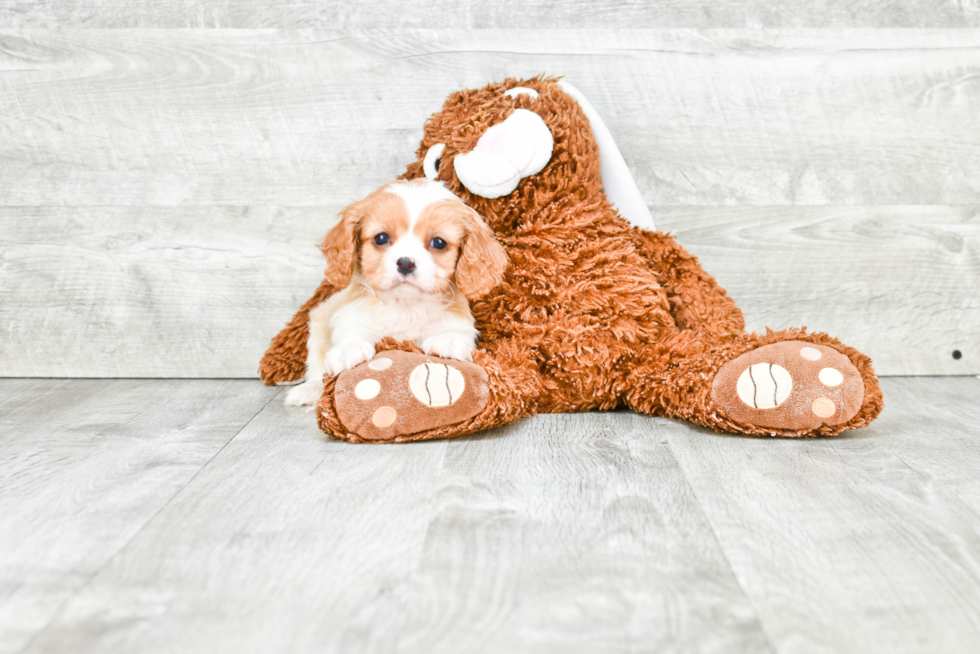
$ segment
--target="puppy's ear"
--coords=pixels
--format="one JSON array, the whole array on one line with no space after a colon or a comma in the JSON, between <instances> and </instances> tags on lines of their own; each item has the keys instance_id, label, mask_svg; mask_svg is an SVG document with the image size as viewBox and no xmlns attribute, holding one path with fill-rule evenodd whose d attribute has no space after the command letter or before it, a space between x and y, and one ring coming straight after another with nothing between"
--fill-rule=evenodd
<instances>
[{"instance_id":1,"label":"puppy's ear","mask_svg":"<svg viewBox=\"0 0 980 654\"><path fill-rule=\"evenodd\" d=\"M458 287L468 299L475 299L483 296L502 282L509 260L505 250L496 240L492 232L477 212L464 205L467 228L466 234L462 247L462 251L456 269L456 281Z\"/></svg>"},{"instance_id":2,"label":"puppy's ear","mask_svg":"<svg viewBox=\"0 0 980 654\"><path fill-rule=\"evenodd\" d=\"M354 273L358 243L357 231L363 214L363 200L349 206L342 212L340 220L326 235L319 247L327 260L325 280L337 288L344 288L348 286Z\"/></svg>"}]
</instances>

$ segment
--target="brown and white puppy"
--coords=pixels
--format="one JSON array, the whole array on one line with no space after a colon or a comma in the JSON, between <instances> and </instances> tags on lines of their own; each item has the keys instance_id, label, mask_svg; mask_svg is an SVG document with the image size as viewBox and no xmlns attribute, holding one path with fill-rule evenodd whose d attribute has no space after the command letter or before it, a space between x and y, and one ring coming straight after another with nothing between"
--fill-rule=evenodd
<instances>
[{"instance_id":1,"label":"brown and white puppy","mask_svg":"<svg viewBox=\"0 0 980 654\"><path fill-rule=\"evenodd\" d=\"M335 375L373 358L376 344L383 336L412 341L430 355L471 361L478 335L468 301L483 295L501 282L507 263L506 254L480 216L437 181L417 180L393 182L345 209L339 222L326 236L320 248L327 258L326 281L342 289L311 311L305 382L291 390L284 403L294 405L316 404L323 390L323 374Z\"/></svg>"}]
</instances>

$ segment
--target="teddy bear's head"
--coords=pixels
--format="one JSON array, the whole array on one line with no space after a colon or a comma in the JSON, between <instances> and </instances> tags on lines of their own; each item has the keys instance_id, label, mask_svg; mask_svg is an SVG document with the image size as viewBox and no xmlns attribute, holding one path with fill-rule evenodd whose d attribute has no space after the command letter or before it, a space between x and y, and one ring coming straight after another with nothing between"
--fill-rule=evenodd
<instances>
[{"instance_id":1,"label":"teddy bear's head","mask_svg":"<svg viewBox=\"0 0 980 654\"><path fill-rule=\"evenodd\" d=\"M478 89L458 91L449 96L441 110L427 121L416 161L409 165L404 177L438 179L479 213L499 236L511 234L524 222L540 218L534 214L558 198L585 200L603 191L599 149L586 116L579 104L559 86L557 78L536 77L529 79L510 79Z\"/></svg>"}]
</instances>

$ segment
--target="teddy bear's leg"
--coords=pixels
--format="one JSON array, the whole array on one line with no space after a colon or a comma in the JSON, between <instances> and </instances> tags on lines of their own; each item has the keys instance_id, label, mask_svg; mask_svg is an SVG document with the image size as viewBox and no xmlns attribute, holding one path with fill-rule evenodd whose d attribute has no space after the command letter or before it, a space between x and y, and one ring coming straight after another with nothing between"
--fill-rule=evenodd
<instances>
[{"instance_id":1,"label":"teddy bear's leg","mask_svg":"<svg viewBox=\"0 0 980 654\"><path fill-rule=\"evenodd\" d=\"M658 281L667 293L671 312L679 329L699 332L720 341L730 340L744 333L744 318L741 311L714 278L702 268L696 257L687 252L670 234L639 229L634 229L637 248L658 275Z\"/></svg>"},{"instance_id":2,"label":"teddy bear's leg","mask_svg":"<svg viewBox=\"0 0 980 654\"><path fill-rule=\"evenodd\" d=\"M297 381L304 376L307 349L309 312L336 292L336 288L324 280L311 298L304 304L287 325L273 338L269 348L261 359L259 370L260 378L268 385L273 385Z\"/></svg>"},{"instance_id":3,"label":"teddy bear's leg","mask_svg":"<svg viewBox=\"0 0 980 654\"><path fill-rule=\"evenodd\" d=\"M869 359L857 351L824 334L810 334L797 330L785 330L764 335L748 334L727 343L712 343L699 335L681 331L644 351L644 360L632 373L626 399L628 406L643 413L681 418L722 431L760 435L803 436L831 435L866 426L880 413L883 405L881 393Z\"/></svg>"},{"instance_id":4,"label":"teddy bear's leg","mask_svg":"<svg viewBox=\"0 0 980 654\"><path fill-rule=\"evenodd\" d=\"M423 354L409 344L386 340L378 345L378 352L372 360L334 377L325 377L324 392L317 407L318 425L329 436L354 442L398 442L452 437L503 425L535 412L535 399L542 390L540 375L527 359L508 357L505 353L474 351L474 363L442 358Z\"/></svg>"}]
</instances>

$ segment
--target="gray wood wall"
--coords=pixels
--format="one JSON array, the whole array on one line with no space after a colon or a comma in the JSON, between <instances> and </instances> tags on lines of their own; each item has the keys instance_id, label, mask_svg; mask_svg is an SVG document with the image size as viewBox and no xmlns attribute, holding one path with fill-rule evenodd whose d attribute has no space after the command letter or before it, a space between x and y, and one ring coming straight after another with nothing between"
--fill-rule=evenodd
<instances>
[{"instance_id":1,"label":"gray wood wall","mask_svg":"<svg viewBox=\"0 0 980 654\"><path fill-rule=\"evenodd\" d=\"M343 206L399 174L415 152L423 122L451 91L514 75L563 74L586 94L608 122L661 229L673 231L736 298L752 330L803 325L831 333L871 355L880 374L980 374L980 2L934 0L838 2L590 2L398 3L276 3L143 0L117 3L0 0L0 183L0 376L251 377L269 340L317 285L323 264L314 244Z\"/></svg>"}]
</instances>

